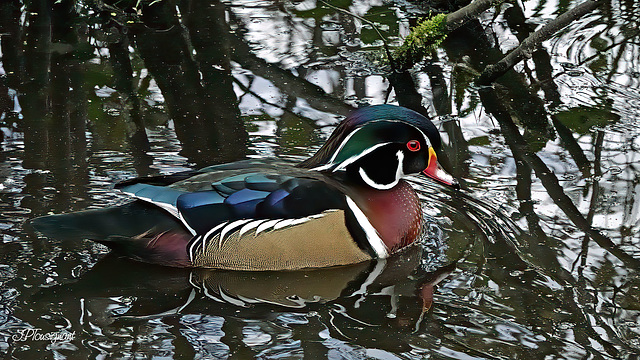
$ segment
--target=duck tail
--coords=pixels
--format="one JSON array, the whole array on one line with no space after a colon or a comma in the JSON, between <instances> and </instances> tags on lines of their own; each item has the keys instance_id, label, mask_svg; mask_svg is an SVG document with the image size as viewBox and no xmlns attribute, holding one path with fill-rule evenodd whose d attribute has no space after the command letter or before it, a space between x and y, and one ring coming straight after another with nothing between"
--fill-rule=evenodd
<instances>
[{"instance_id":1,"label":"duck tail","mask_svg":"<svg viewBox=\"0 0 640 360\"><path fill-rule=\"evenodd\" d=\"M111 236L134 237L155 228L161 231L182 227L181 223L163 210L152 205L139 201L135 201L119 206L102 209L88 210L64 214L44 216L31 220L30 224L38 231L48 237L63 240L79 240L83 239L100 240Z\"/></svg>"},{"instance_id":2,"label":"duck tail","mask_svg":"<svg viewBox=\"0 0 640 360\"><path fill-rule=\"evenodd\" d=\"M138 261L166 266L179 267L193 267L187 252L187 245L191 239L191 235L184 231L168 230L159 233L151 231L133 238L117 236L111 236L106 239L96 241L101 243L107 246L116 252Z\"/></svg>"},{"instance_id":3,"label":"duck tail","mask_svg":"<svg viewBox=\"0 0 640 360\"><path fill-rule=\"evenodd\" d=\"M75 241L89 239L100 243L123 255L145 262L171 266L184 267L190 266L186 248L192 236L178 220L172 217L166 211L139 200L116 207L41 217L31 220L30 225L37 231L50 238L65 241Z\"/></svg>"}]
</instances>

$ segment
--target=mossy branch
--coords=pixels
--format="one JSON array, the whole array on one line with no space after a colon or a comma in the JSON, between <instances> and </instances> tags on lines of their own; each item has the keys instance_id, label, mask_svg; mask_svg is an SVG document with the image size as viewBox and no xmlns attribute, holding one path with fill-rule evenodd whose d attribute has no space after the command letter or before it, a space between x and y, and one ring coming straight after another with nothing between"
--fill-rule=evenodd
<instances>
[{"instance_id":1,"label":"mossy branch","mask_svg":"<svg viewBox=\"0 0 640 360\"><path fill-rule=\"evenodd\" d=\"M417 25L405 39L404 43L396 49L394 58L396 66L401 69L405 69L420 61L426 54L438 48L445 39L447 34L446 24L447 14L439 14L422 21Z\"/></svg>"},{"instance_id":2,"label":"mossy branch","mask_svg":"<svg viewBox=\"0 0 640 360\"><path fill-rule=\"evenodd\" d=\"M438 14L419 23L405 39L404 43L396 49L393 57L397 66L400 71L408 69L420 61L429 53L439 47L446 38L448 33L460 27L467 22L475 18L488 9L493 6L503 2L506 0L476 0L470 4L450 14Z\"/></svg>"}]
</instances>

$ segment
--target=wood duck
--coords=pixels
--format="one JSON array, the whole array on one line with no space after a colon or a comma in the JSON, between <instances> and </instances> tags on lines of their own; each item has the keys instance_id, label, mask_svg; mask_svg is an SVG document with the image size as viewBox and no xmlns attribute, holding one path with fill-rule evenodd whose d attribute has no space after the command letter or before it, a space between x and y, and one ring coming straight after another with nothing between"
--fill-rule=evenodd
<instances>
[{"instance_id":1,"label":"wood duck","mask_svg":"<svg viewBox=\"0 0 640 360\"><path fill-rule=\"evenodd\" d=\"M178 267L195 267L240 270L286 270L326 267L356 263L376 258L384 258L414 242L422 231L422 213L418 196L403 176L420 173L449 186L457 186L456 181L439 166L436 155L441 145L440 135L431 121L415 111L393 105L376 105L357 110L340 124L316 154L296 166L285 165L272 161L247 160L204 168L198 171L174 175L129 180L115 186L137 200L118 207L34 219L34 226L46 234L68 232L97 241L129 257L146 262Z\"/></svg>"}]
</instances>

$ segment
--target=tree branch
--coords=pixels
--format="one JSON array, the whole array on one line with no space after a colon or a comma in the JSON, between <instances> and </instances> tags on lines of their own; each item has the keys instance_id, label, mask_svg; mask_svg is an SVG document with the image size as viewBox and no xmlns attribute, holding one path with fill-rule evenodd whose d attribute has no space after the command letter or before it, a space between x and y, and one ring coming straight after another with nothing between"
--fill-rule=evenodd
<instances>
[{"instance_id":1,"label":"tree branch","mask_svg":"<svg viewBox=\"0 0 640 360\"><path fill-rule=\"evenodd\" d=\"M503 0L477 0L452 13L447 15L446 22L446 30L449 32L456 30L467 22L476 18L483 12L487 10L491 7L499 4L505 1Z\"/></svg>"},{"instance_id":2,"label":"tree branch","mask_svg":"<svg viewBox=\"0 0 640 360\"><path fill-rule=\"evenodd\" d=\"M439 46L446 37L448 33L455 30L463 25L467 22L474 19L492 6L502 3L505 0L476 0L468 5L450 14L438 14L422 21L412 29L411 33L404 39L404 43L395 50L392 64L396 63L398 70L402 71L410 68L424 57L428 53Z\"/></svg>"}]
</instances>

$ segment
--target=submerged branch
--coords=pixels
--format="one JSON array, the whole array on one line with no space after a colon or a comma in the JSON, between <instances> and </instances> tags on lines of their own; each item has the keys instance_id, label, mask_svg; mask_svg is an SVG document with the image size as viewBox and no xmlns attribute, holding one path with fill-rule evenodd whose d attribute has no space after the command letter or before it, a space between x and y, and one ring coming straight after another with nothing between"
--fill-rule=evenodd
<instances>
[{"instance_id":1,"label":"submerged branch","mask_svg":"<svg viewBox=\"0 0 640 360\"><path fill-rule=\"evenodd\" d=\"M515 49L495 64L486 67L478 80L478 84L483 85L487 85L491 83L515 66L521 59L531 57L533 51L557 32L571 23L592 11L601 4L601 0L588 0L557 17L529 36Z\"/></svg>"}]
</instances>

